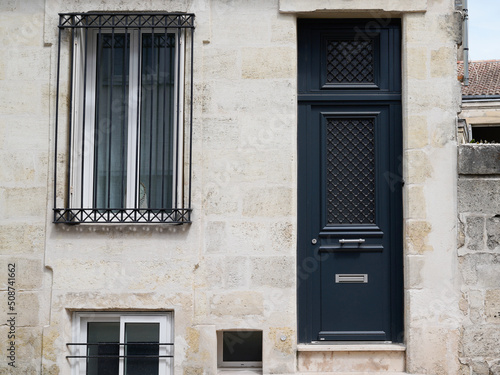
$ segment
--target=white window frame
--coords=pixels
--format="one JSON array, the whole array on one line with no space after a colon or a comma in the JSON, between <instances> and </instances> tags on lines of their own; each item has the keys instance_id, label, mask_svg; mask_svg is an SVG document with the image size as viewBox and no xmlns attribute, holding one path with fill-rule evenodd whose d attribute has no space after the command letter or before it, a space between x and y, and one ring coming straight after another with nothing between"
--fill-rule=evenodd
<instances>
[{"instance_id":1,"label":"white window frame","mask_svg":"<svg viewBox=\"0 0 500 375\"><path fill-rule=\"evenodd\" d=\"M102 208L93 206L94 162L94 144L96 97L96 69L98 29L88 30L77 29L75 40L75 47L73 74L73 85L74 109L72 115L73 128L72 141L72 162L70 198L71 206L87 209ZM140 35L151 33L164 34L166 29L126 29L115 28L114 33L128 33L130 38L129 65L128 123L127 148L127 168L126 197L125 208L142 208L135 205L135 200L139 187L140 182L136 175L139 171L138 165L140 162L135 145L140 143L136 120L141 118L140 113L140 105L141 85L140 81L141 43ZM173 163L172 202L178 202L176 207L160 207L174 209L182 207L183 195L183 149L184 93L185 71L184 34L176 29L168 29L168 34L174 34L176 46L174 60L174 70L176 77L174 81L174 96L173 139L179 142L173 142ZM112 34L111 30L102 29L101 33ZM85 140L83 140L83 127L85 123ZM87 46L85 40L85 34L88 38ZM84 183L82 183L82 166ZM85 79L85 63L87 72Z\"/></svg>"},{"instance_id":2,"label":"white window frame","mask_svg":"<svg viewBox=\"0 0 500 375\"><path fill-rule=\"evenodd\" d=\"M160 328L159 343L173 343L173 312L151 313L126 312L120 313L96 312L75 312L73 315L73 343L86 343L87 339L87 323L92 322L120 322L120 343L125 343L125 323L160 323ZM169 375L173 374L173 357L171 358L159 358L159 370L158 375ZM81 358L71 361L72 371L72 375L86 375L86 358ZM69 348L74 356L86 356L87 345L75 345ZM159 355L173 355L174 351L173 345L160 345ZM123 375L125 360L124 358L119 358L119 375ZM121 344L119 353L120 357L124 355L124 346Z\"/></svg>"}]
</instances>

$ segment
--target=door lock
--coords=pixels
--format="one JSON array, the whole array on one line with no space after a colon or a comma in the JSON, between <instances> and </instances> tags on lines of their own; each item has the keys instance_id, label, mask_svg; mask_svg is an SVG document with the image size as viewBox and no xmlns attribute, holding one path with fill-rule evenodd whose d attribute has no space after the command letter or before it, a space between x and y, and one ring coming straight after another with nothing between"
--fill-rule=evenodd
<instances>
[{"instance_id":1,"label":"door lock","mask_svg":"<svg viewBox=\"0 0 500 375\"><path fill-rule=\"evenodd\" d=\"M317 239L313 238L311 241L311 242L313 245L317 244Z\"/></svg>"}]
</instances>

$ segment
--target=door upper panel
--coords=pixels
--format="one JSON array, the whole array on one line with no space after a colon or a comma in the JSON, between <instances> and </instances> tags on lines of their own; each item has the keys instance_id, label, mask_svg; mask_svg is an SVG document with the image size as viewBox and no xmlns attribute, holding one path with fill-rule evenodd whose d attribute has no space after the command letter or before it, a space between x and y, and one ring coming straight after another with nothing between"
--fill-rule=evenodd
<instances>
[{"instance_id":1,"label":"door upper panel","mask_svg":"<svg viewBox=\"0 0 500 375\"><path fill-rule=\"evenodd\" d=\"M307 72L299 76L299 93L315 93L335 91L369 90L374 92L399 93L401 85L399 69L392 70L394 56L399 56L399 20L381 21L388 24L383 27L373 21L369 21L361 27L359 21L355 22L343 20L336 23L330 21L309 19L301 19L298 26L308 30L299 34L299 70L306 66Z\"/></svg>"}]
</instances>

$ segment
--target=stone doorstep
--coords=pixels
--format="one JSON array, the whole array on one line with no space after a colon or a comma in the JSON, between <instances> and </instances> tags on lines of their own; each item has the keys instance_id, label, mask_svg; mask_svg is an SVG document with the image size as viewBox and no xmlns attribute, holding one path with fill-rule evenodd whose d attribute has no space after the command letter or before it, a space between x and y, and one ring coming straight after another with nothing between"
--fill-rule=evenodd
<instances>
[{"instance_id":1,"label":"stone doorstep","mask_svg":"<svg viewBox=\"0 0 500 375\"><path fill-rule=\"evenodd\" d=\"M402 352L406 351L406 346L401 344L394 344L390 343L386 344L380 344L375 344L308 344L297 344L297 352L338 352L336 351L345 352L376 352L380 351L385 352L390 352L394 351L398 352L402 351Z\"/></svg>"},{"instance_id":2,"label":"stone doorstep","mask_svg":"<svg viewBox=\"0 0 500 375\"><path fill-rule=\"evenodd\" d=\"M371 374L400 375L404 374L405 364L405 356L406 346L398 344L367 344L363 343L359 344L347 344L340 343L332 345L324 344L300 344L297 346L298 358L298 374L338 374Z\"/></svg>"},{"instance_id":3,"label":"stone doorstep","mask_svg":"<svg viewBox=\"0 0 500 375\"><path fill-rule=\"evenodd\" d=\"M382 371L378 372L298 372L292 375L420 375L418 374L412 374L404 372L389 372Z\"/></svg>"}]
</instances>

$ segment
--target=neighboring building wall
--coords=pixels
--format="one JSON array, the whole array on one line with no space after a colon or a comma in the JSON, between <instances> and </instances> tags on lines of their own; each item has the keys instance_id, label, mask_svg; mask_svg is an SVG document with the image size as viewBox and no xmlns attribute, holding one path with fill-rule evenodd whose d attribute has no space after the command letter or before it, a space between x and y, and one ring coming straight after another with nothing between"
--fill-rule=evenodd
<instances>
[{"instance_id":1,"label":"neighboring building wall","mask_svg":"<svg viewBox=\"0 0 500 375\"><path fill-rule=\"evenodd\" d=\"M174 310L175 329L175 374L216 374L216 330L231 328L256 328L264 331L263 372L281 374L296 372L296 245L297 75L296 16L374 18L374 26L388 17L402 18L404 155L401 168L404 179L405 261L405 318L406 368L409 373L459 374L459 352L462 342L468 356L479 356L476 347L467 345L472 327L461 333L463 316L459 308L461 283L456 252L456 117L460 89L456 79L456 45L459 39L459 20L452 0L359 1L259 0L136 1L10 0L0 2L0 225L2 319L7 316L7 264L16 263L17 311L16 362L18 374L70 374L67 343L72 339L72 312L82 310L115 311ZM52 224L52 195L55 92L57 49L57 13L94 10L147 10L184 11L196 13L194 80L193 193L193 224L178 227L149 225L111 226L90 225L70 226ZM6 340L9 325L0 326L0 371L8 373ZM493 351L490 346L484 345L484 356ZM484 265L484 273L494 271Z\"/></svg>"},{"instance_id":2,"label":"neighboring building wall","mask_svg":"<svg viewBox=\"0 0 500 375\"><path fill-rule=\"evenodd\" d=\"M500 157L500 145L460 145L458 151L458 170L459 174L458 187L458 205L461 228L459 232L459 257L461 274L463 279L461 309L466 317L461 335L462 346L460 360L472 374L485 375L500 373L500 205L500 167L498 161Z\"/></svg>"}]
</instances>

